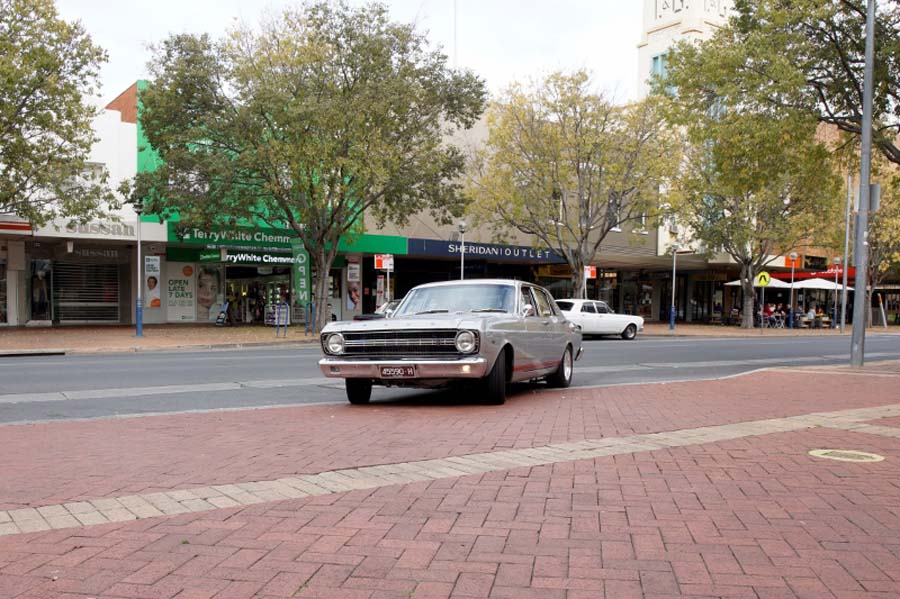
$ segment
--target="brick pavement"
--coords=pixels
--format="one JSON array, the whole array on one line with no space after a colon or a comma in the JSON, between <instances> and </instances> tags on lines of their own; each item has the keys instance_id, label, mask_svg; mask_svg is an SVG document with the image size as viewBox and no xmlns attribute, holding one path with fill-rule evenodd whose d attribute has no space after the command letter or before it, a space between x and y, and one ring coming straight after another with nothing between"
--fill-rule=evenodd
<instances>
[{"instance_id":1,"label":"brick pavement","mask_svg":"<svg viewBox=\"0 0 900 599\"><path fill-rule=\"evenodd\" d=\"M741 438L517 468L129 522L0 537L0 597L383 597L436 596L546 597L709 596L760 597L898 596L900 575L900 442L897 438L827 427ZM823 372L769 372L723 381L521 394L504 407L397 404L363 407L339 406L0 427L0 446L17 448L2 457L2 501L7 506L46 505L48 496L64 500L116 496L121 488L188 488L222 481L260 480L271 476L528 447L841 410L858 410L897 402L897 366L879 369L885 376L869 378ZM806 452L815 447L853 448L887 455L884 463L852 464L810 458ZM872 424L896 426L895 419L882 419ZM852 393L862 383L866 393Z\"/></svg>"}]
</instances>

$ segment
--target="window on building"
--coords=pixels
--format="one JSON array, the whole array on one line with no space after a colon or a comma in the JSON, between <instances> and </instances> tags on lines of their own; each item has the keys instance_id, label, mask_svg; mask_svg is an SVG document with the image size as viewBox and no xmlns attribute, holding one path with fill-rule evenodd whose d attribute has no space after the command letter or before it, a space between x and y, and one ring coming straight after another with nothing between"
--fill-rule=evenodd
<instances>
[{"instance_id":1,"label":"window on building","mask_svg":"<svg viewBox=\"0 0 900 599\"><path fill-rule=\"evenodd\" d=\"M665 80L667 70L666 69L666 54L664 53L652 57L651 64L651 74Z\"/></svg>"},{"instance_id":2,"label":"window on building","mask_svg":"<svg viewBox=\"0 0 900 599\"><path fill-rule=\"evenodd\" d=\"M607 213L607 223L612 231L619 231L620 229L621 202L620 198L613 196L608 200Z\"/></svg>"}]
</instances>

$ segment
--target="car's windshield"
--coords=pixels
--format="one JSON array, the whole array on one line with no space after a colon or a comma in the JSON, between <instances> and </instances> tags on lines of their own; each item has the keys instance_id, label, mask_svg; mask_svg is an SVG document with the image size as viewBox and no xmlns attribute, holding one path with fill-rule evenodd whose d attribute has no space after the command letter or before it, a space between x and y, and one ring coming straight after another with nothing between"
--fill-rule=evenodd
<instances>
[{"instance_id":1,"label":"car's windshield","mask_svg":"<svg viewBox=\"0 0 900 599\"><path fill-rule=\"evenodd\" d=\"M513 312L515 303L515 287L511 285L485 284L466 284L417 288L411 291L397 311L395 315L410 315L426 313L487 312Z\"/></svg>"}]
</instances>

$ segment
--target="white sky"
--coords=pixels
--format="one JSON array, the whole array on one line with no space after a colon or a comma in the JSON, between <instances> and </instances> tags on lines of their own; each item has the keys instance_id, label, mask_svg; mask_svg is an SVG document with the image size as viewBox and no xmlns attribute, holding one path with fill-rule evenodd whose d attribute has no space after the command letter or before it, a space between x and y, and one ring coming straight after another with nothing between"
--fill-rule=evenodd
<instances>
[{"instance_id":1,"label":"white sky","mask_svg":"<svg viewBox=\"0 0 900 599\"><path fill-rule=\"evenodd\" d=\"M432 44L442 46L453 65L454 49L454 2L456 6L457 66L469 68L484 78L492 91L500 90L512 81L541 75L551 70L585 68L593 72L595 85L620 101L633 98L637 87L637 45L640 35L642 2L635 0L387 0L394 19L403 22L416 22L420 30L427 32ZM262 13L297 4L298 0L157 0L149 3L103 2L95 0L56 0L62 18L81 21L96 43L108 52L109 60L102 69L102 102L107 103L138 79L146 77L146 64L150 55L147 45L163 40L169 33L209 33L217 38L236 22L256 23ZM353 5L363 4L363 0L350 0Z\"/></svg>"}]
</instances>

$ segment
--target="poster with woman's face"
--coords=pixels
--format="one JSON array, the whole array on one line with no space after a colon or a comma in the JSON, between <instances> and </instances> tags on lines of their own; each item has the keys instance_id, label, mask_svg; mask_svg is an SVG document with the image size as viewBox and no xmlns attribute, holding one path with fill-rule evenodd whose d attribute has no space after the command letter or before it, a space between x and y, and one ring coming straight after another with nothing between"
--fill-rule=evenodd
<instances>
[{"instance_id":1,"label":"poster with woman's face","mask_svg":"<svg viewBox=\"0 0 900 599\"><path fill-rule=\"evenodd\" d=\"M221 308L219 301L219 297L222 289L221 272L221 268L210 266L202 266L198 269L197 278L197 321L215 320Z\"/></svg>"},{"instance_id":2,"label":"poster with woman's face","mask_svg":"<svg viewBox=\"0 0 900 599\"><path fill-rule=\"evenodd\" d=\"M161 308L161 279L160 258L157 256L145 256L144 273L144 304L146 308L156 309Z\"/></svg>"}]
</instances>

